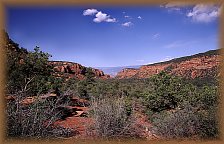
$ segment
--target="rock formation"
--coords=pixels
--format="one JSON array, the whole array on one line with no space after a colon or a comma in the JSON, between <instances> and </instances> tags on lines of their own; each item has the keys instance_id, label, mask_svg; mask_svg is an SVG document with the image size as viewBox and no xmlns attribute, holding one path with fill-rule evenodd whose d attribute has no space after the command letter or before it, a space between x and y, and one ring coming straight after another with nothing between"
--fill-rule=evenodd
<instances>
[{"instance_id":1,"label":"rock formation","mask_svg":"<svg viewBox=\"0 0 224 144\"><path fill-rule=\"evenodd\" d=\"M49 64L53 66L53 75L57 77L63 77L67 79L72 78L83 79L87 76L88 70L88 69L93 73L95 78L107 79L111 76L104 74L104 72L98 69L90 68L85 67L80 64L71 62L59 61L50 61Z\"/></svg>"},{"instance_id":2,"label":"rock formation","mask_svg":"<svg viewBox=\"0 0 224 144\"><path fill-rule=\"evenodd\" d=\"M175 59L169 61L152 64L142 66L138 69L124 69L120 72L117 74L116 78L120 79L127 78L147 78L162 71L164 71L170 74L187 78L191 78L193 79L199 77L214 77L218 75L219 74L218 69L219 65L221 61L220 54L219 56L218 50L212 50L207 52L185 57L183 57Z\"/></svg>"}]
</instances>

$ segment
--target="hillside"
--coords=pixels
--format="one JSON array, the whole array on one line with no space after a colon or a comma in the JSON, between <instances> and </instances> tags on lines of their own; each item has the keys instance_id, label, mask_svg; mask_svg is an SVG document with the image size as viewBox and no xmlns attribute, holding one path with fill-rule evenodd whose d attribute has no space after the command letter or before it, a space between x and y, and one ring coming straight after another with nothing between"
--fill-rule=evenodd
<instances>
[{"instance_id":1,"label":"hillside","mask_svg":"<svg viewBox=\"0 0 224 144\"><path fill-rule=\"evenodd\" d=\"M98 69L92 68L88 68L77 63L72 62L60 61L49 61L48 63L52 68L52 74L57 77L62 77L66 79L71 78L84 79L89 71L93 73L95 78L99 78L106 79L110 77L109 75L104 74L104 72ZM23 64L24 59L26 58L29 52L27 49L21 47L11 39L9 37L7 33L5 32L5 38L6 46L5 44L6 51L13 60L13 57L16 62L17 63ZM15 61L9 61L9 63L13 62Z\"/></svg>"},{"instance_id":2,"label":"hillside","mask_svg":"<svg viewBox=\"0 0 224 144\"><path fill-rule=\"evenodd\" d=\"M166 71L170 74L187 78L191 78L193 79L199 77L213 77L218 75L218 67L221 61L220 58L220 54L219 56L218 50L212 50L206 52L184 57L173 59L172 60L163 62L157 63L141 66L141 67L137 69L129 68L124 69L117 74L116 78L120 79L127 78L146 78L158 73L162 71Z\"/></svg>"},{"instance_id":3,"label":"hillside","mask_svg":"<svg viewBox=\"0 0 224 144\"><path fill-rule=\"evenodd\" d=\"M7 58L6 61L7 78L6 85L6 98L7 137L35 138L68 138L68 137L85 139L106 138L133 138L148 139L195 138L217 138L219 134L216 111L218 107L218 90L219 86L216 77L218 73L218 67L221 61L217 50L186 57L175 59L165 62L146 65L139 67L126 68L116 76L119 78L108 79L111 77L101 70L83 66L77 63L62 61L49 61L50 54L41 51L38 46L32 51L28 51L11 40L7 34L5 50ZM205 77L205 81L202 79L197 79L197 77ZM150 76L155 75L149 79L142 79ZM194 78L187 80L182 77ZM135 79L122 79L124 78L137 78ZM180 77L176 77L172 75L179 75Z\"/></svg>"},{"instance_id":4,"label":"hillside","mask_svg":"<svg viewBox=\"0 0 224 144\"><path fill-rule=\"evenodd\" d=\"M77 63L72 62L60 61L50 61L49 64L53 66L53 75L57 77L63 77L67 79L72 78L84 79L89 72L91 72L93 73L95 78L100 78L105 79L110 78L110 76L106 74L104 74L104 72L98 69L92 68L88 68Z\"/></svg>"}]
</instances>

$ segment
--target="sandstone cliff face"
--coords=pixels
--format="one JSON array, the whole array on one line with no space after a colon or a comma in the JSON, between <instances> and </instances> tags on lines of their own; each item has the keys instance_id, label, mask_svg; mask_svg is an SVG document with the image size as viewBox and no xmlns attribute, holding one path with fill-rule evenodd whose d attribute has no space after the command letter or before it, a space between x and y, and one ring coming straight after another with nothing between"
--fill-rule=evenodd
<instances>
[{"instance_id":1,"label":"sandstone cliff face","mask_svg":"<svg viewBox=\"0 0 224 144\"><path fill-rule=\"evenodd\" d=\"M119 79L126 78L131 78L135 76L139 71L139 69L127 68L124 69L116 75L116 78L121 78Z\"/></svg>"},{"instance_id":2,"label":"sandstone cliff face","mask_svg":"<svg viewBox=\"0 0 224 144\"><path fill-rule=\"evenodd\" d=\"M87 71L87 67L85 67L80 64L71 62L57 61L50 61L49 64L53 66L53 75L57 77L65 77L67 79L73 78L84 79L86 77ZM90 68L91 70L94 74L95 78L107 79L111 77L110 76L103 73L105 72L102 71L97 69L91 68Z\"/></svg>"},{"instance_id":3,"label":"sandstone cliff face","mask_svg":"<svg viewBox=\"0 0 224 144\"><path fill-rule=\"evenodd\" d=\"M208 52L195 55L176 59L165 62L158 63L154 64L141 66L139 69L124 69L120 72L117 74L116 78L120 79L125 78L147 78L162 71L165 71L170 74L187 78L191 78L193 79L199 77L214 77L218 75L219 65L221 61L220 55L218 54L217 50L212 50L214 51L208 51Z\"/></svg>"}]
</instances>

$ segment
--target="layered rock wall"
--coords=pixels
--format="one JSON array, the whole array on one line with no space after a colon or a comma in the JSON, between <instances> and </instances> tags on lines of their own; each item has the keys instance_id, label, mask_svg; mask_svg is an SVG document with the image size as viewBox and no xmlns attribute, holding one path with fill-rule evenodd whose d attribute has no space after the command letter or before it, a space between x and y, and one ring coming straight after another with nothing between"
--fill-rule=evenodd
<instances>
[{"instance_id":1,"label":"layered rock wall","mask_svg":"<svg viewBox=\"0 0 224 144\"><path fill-rule=\"evenodd\" d=\"M177 60L173 60L165 62L163 62L155 64L141 66L139 69L124 69L120 72L117 74L116 78L120 79L127 78L147 78L162 71L164 71L170 74L187 78L205 77L211 76L212 77L217 76L219 73L219 67L221 60L220 55L216 53L212 54L208 54L208 51L207 53L193 56L189 56L189 58L180 58Z\"/></svg>"},{"instance_id":2,"label":"layered rock wall","mask_svg":"<svg viewBox=\"0 0 224 144\"><path fill-rule=\"evenodd\" d=\"M65 77L67 79L71 78L84 79L86 77L87 71L87 67L83 66L80 64L71 62L59 61L50 61L49 64L52 65L53 69L53 75L57 76L58 77ZM104 72L98 69L90 68L89 68L93 73L95 78L99 78L106 79L110 78L110 76L105 74L104 73Z\"/></svg>"}]
</instances>

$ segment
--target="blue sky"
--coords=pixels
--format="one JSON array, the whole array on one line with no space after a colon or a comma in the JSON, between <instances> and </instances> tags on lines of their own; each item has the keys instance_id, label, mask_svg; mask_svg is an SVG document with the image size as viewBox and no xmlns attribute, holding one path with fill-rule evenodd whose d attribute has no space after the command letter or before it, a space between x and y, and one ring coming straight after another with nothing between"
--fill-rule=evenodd
<instances>
[{"instance_id":1,"label":"blue sky","mask_svg":"<svg viewBox=\"0 0 224 144\"><path fill-rule=\"evenodd\" d=\"M175 4L165 4L167 5L130 7L121 6L107 7L92 6L82 7L78 6L62 7L7 7L6 12L7 12L6 29L10 37L22 47L32 50L35 46L39 46L41 50L52 54L51 60L59 60L76 62L85 66L96 67L109 67L118 66L139 65L168 60L174 58L193 54L219 48L218 42L219 22L219 7L212 5L201 5L183 6Z\"/></svg>"}]
</instances>

